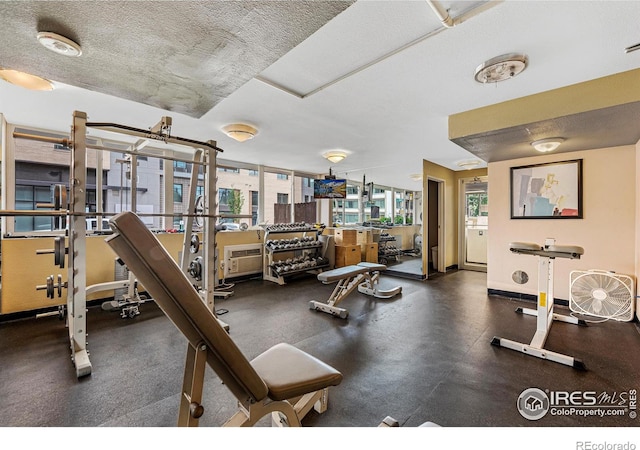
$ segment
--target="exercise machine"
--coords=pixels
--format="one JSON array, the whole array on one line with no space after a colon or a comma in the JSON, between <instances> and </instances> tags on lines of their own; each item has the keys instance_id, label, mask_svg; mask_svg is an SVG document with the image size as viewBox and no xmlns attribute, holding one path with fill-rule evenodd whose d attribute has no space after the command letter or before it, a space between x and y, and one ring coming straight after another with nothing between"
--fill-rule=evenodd
<instances>
[{"instance_id":1,"label":"exercise machine","mask_svg":"<svg viewBox=\"0 0 640 450\"><path fill-rule=\"evenodd\" d=\"M212 311L208 309L189 280L156 238L133 212L124 212L112 218L111 222L116 232L105 240L108 244L137 276L161 309L188 340L188 345L178 422L178 426L197 426L204 411L202 400L205 366L209 365L237 399L239 410L223 425L228 426L252 426L267 414L271 414L273 426L300 426L300 420L314 407L319 414L327 410L328 388L340 384L343 377L340 372L323 362L291 345L284 343L276 344L249 362L219 322Z\"/></svg>"},{"instance_id":2,"label":"exercise machine","mask_svg":"<svg viewBox=\"0 0 640 450\"><path fill-rule=\"evenodd\" d=\"M386 265L366 262L361 262L356 265L352 265L338 268L323 272L317 275L318 280L326 284L338 282L327 302L310 301L309 308L318 311L325 312L344 319L348 318L348 310L337 306L357 288L360 293L378 298L385 299L391 298L401 293L403 287L399 286L389 289L382 289L379 284L380 276L380 272L387 269Z\"/></svg>"},{"instance_id":3,"label":"exercise machine","mask_svg":"<svg viewBox=\"0 0 640 450\"><path fill-rule=\"evenodd\" d=\"M554 320L586 327L586 321L570 316L561 315L554 312L554 269L553 264L555 258L579 259L584 253L583 248L578 246L556 245L554 239L547 239L543 247L536 243L514 242L509 244L510 251L518 254L538 256L538 282L537 309L517 308L515 312L538 317L536 331L531 342L526 344L499 337L492 338L491 344L500 347L505 347L531 356L556 362L581 370L585 370L585 365L580 359L548 350L544 348L549 333Z\"/></svg>"},{"instance_id":4,"label":"exercise machine","mask_svg":"<svg viewBox=\"0 0 640 450\"><path fill-rule=\"evenodd\" d=\"M67 323L72 359L78 377L89 375L92 369L86 342L87 326L87 295L106 286L87 286L87 219L95 219L100 231L103 217L113 216L120 211L106 212L102 210L102 176L96 176L96 212L87 212L87 149L125 154L130 182L130 209L136 211L137 173L138 157L150 157L193 164L187 213L173 214L172 203L167 202L163 213L138 213L145 216L180 217L186 220L181 263L182 271L187 274L197 258L199 276L192 279L205 304L214 314L214 296L218 282L215 226L217 193L215 184L216 156L221 150L214 141L202 142L171 135L172 117L164 117L154 126L147 130L112 123L90 122L84 112L74 111L70 137L63 139L14 132L14 137L44 141L62 145L70 149L69 186L69 202L62 197L62 188L54 203L58 210L48 211L1 211L5 215L47 215L53 217L66 216L66 231L69 246L65 248L65 237L60 237L53 252L60 267L64 268L64 259L68 260L67 279L63 284L58 274L58 296L62 288L67 288ZM126 287L129 294L122 304L117 305L127 316L136 314L136 308L143 299L135 295L136 278L134 272L129 274L129 279L115 282L107 287L111 289ZM89 128L102 133L115 133L137 138L136 142L126 148L98 145L98 140L94 141L87 138ZM200 244L197 252L190 251L194 221L199 221ZM200 204L196 207L196 192L199 176L203 176L204 186ZM173 164L164 164L165 180L172 176ZM96 173L102 173L102 158L99 152L96 165ZM47 281L46 292L56 291L51 287L55 282L52 276ZM10 163L3 158L3 166ZM164 145L161 150L154 145ZM166 192L164 198L172 198ZM171 186L170 182L165 182L165 186Z\"/></svg>"}]
</instances>

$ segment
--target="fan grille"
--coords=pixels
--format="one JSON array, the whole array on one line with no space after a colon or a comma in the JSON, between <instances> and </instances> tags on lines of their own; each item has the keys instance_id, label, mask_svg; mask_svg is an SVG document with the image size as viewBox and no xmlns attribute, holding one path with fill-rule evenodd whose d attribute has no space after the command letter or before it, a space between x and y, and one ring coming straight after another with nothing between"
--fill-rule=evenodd
<instances>
[{"instance_id":1,"label":"fan grille","mask_svg":"<svg viewBox=\"0 0 640 450\"><path fill-rule=\"evenodd\" d=\"M605 271L589 270L591 271L573 271L570 275L570 309L574 312L597 317L622 321L632 321L635 310L634 305L635 296L633 280L628 276Z\"/></svg>"}]
</instances>

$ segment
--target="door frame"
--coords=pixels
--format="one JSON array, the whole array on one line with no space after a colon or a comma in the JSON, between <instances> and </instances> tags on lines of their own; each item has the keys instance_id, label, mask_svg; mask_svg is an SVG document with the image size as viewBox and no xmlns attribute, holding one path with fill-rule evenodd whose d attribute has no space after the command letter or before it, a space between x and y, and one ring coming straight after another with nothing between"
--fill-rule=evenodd
<instances>
[{"instance_id":1,"label":"door frame","mask_svg":"<svg viewBox=\"0 0 640 450\"><path fill-rule=\"evenodd\" d=\"M482 176L459 178L458 193L458 263L459 269L483 272L487 272L487 265L478 263L466 263L466 220L466 196L465 183L479 179L488 183L488 175Z\"/></svg>"},{"instance_id":2,"label":"door frame","mask_svg":"<svg viewBox=\"0 0 640 450\"><path fill-rule=\"evenodd\" d=\"M423 233L422 245L423 261L423 274L427 279L429 275L428 261L431 250L429 243L429 235L428 224L430 219L428 213L430 199L428 193L428 181L437 182L438 221L437 241L438 251L438 257L436 262L436 272L446 272L446 260L445 235L445 180L436 177L428 176L423 189L422 199L423 215L422 225Z\"/></svg>"}]
</instances>

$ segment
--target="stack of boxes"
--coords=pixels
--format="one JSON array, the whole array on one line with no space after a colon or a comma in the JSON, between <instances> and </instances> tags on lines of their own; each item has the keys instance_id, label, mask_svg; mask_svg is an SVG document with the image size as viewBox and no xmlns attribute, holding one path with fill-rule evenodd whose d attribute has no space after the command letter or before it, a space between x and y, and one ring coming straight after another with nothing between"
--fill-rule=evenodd
<instances>
[{"instance_id":1,"label":"stack of boxes","mask_svg":"<svg viewBox=\"0 0 640 450\"><path fill-rule=\"evenodd\" d=\"M341 228L335 230L334 236L335 242L335 267L341 267L358 264L361 261L378 263L378 244L374 242L373 230L369 229L353 229Z\"/></svg>"},{"instance_id":2,"label":"stack of boxes","mask_svg":"<svg viewBox=\"0 0 640 450\"><path fill-rule=\"evenodd\" d=\"M373 263L378 263L378 243L374 242L374 238L373 229L361 229L363 230L358 230L357 241L361 248L361 257L362 261Z\"/></svg>"}]
</instances>

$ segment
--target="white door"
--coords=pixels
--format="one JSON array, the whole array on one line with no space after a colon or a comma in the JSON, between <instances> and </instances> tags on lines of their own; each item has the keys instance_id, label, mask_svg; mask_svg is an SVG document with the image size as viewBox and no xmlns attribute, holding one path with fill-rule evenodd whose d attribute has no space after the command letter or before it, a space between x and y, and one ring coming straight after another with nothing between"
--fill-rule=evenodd
<instances>
[{"instance_id":1,"label":"white door","mask_svg":"<svg viewBox=\"0 0 640 450\"><path fill-rule=\"evenodd\" d=\"M460 198L461 208L461 224L459 265L461 269L468 270L486 271L487 263L488 215L488 177L475 177L461 180Z\"/></svg>"}]
</instances>

